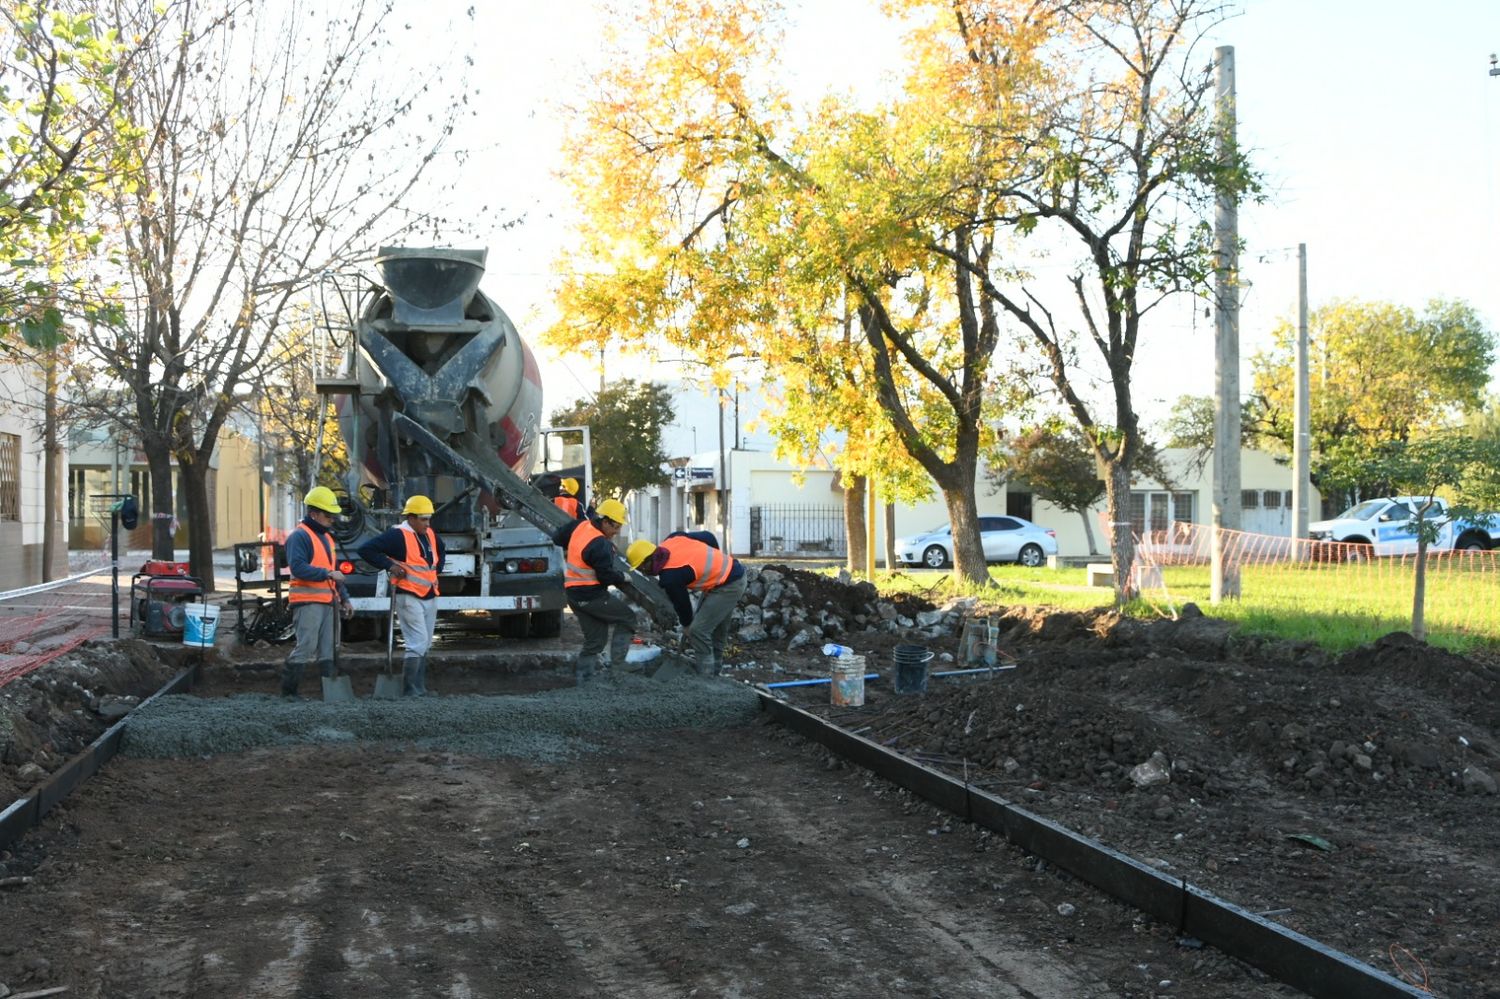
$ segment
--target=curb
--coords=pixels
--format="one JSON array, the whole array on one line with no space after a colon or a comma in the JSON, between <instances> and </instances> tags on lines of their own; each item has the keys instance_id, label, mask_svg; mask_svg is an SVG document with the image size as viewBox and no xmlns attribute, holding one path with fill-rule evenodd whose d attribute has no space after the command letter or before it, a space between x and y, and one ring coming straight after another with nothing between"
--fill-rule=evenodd
<instances>
[{"instance_id":1,"label":"curb","mask_svg":"<svg viewBox=\"0 0 1500 999\"><path fill-rule=\"evenodd\" d=\"M759 691L763 710L776 722L962 819L1004 836L1011 843L1068 872L1109 895L1177 929L1179 935L1196 938L1317 999L1431 999L1431 993L1390 976L1343 953L1220 898L1181 879L1169 877L1151 867L1002 798L977 789L780 700L767 691Z\"/></svg>"}]
</instances>

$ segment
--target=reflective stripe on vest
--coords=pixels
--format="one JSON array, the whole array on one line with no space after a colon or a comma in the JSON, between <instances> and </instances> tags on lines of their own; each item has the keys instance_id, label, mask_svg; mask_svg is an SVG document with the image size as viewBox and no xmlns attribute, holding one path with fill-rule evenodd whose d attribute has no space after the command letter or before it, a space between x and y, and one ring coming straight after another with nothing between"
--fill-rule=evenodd
<instances>
[{"instance_id":1,"label":"reflective stripe on vest","mask_svg":"<svg viewBox=\"0 0 1500 999\"><path fill-rule=\"evenodd\" d=\"M410 592L420 597L426 596L430 591L433 596L439 595L438 576L436 568L436 535L430 527L425 530L429 552L433 561L429 563L423 555L416 533L405 523L398 528L402 532L405 545L405 560L401 563L407 571L407 577L393 581L396 588Z\"/></svg>"},{"instance_id":2,"label":"reflective stripe on vest","mask_svg":"<svg viewBox=\"0 0 1500 999\"><path fill-rule=\"evenodd\" d=\"M294 576L290 578L288 604L311 603L333 603L336 591L336 582L330 578L320 581L303 580ZM331 572L335 569L333 560L331 539L322 539L305 524L299 524L297 529L303 531L311 540L312 556L309 563L314 567Z\"/></svg>"},{"instance_id":3,"label":"reflective stripe on vest","mask_svg":"<svg viewBox=\"0 0 1500 999\"><path fill-rule=\"evenodd\" d=\"M566 552L565 579L565 588L598 585L597 573L584 561L583 550L591 541L605 537L592 523L586 519L581 521L572 533Z\"/></svg>"},{"instance_id":4,"label":"reflective stripe on vest","mask_svg":"<svg viewBox=\"0 0 1500 999\"><path fill-rule=\"evenodd\" d=\"M561 509L571 517L576 520L581 518L581 503L574 497L565 495L556 497L553 500L554 505Z\"/></svg>"},{"instance_id":5,"label":"reflective stripe on vest","mask_svg":"<svg viewBox=\"0 0 1500 999\"><path fill-rule=\"evenodd\" d=\"M733 565L733 560L729 555L704 543L688 537L671 537L662 541L659 546L670 554L662 570L684 567L692 568L697 576L694 582L689 585L689 589L707 590L722 584L727 578Z\"/></svg>"}]
</instances>

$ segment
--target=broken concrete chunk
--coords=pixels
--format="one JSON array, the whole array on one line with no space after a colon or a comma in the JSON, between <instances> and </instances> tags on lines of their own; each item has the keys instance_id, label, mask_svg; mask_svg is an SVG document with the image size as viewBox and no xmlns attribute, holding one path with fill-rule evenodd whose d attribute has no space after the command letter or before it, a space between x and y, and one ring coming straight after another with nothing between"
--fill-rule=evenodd
<instances>
[{"instance_id":1,"label":"broken concrete chunk","mask_svg":"<svg viewBox=\"0 0 1500 999\"><path fill-rule=\"evenodd\" d=\"M1144 788L1170 782L1170 766L1165 756L1158 750L1146 761L1132 768L1129 774L1131 780L1138 788Z\"/></svg>"}]
</instances>

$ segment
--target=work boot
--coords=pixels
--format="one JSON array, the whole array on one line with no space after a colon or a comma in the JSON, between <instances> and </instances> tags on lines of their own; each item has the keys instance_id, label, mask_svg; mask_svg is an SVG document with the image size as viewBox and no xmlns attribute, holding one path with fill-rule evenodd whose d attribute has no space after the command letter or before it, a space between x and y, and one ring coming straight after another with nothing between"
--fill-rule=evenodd
<instances>
[{"instance_id":1,"label":"work boot","mask_svg":"<svg viewBox=\"0 0 1500 999\"><path fill-rule=\"evenodd\" d=\"M417 674L418 696L428 696L428 691L425 682L428 664L428 659L425 654L420 658Z\"/></svg>"},{"instance_id":2,"label":"work boot","mask_svg":"<svg viewBox=\"0 0 1500 999\"><path fill-rule=\"evenodd\" d=\"M300 662L289 662L284 663L281 678L281 696L290 699L296 699L298 695L298 686L305 666Z\"/></svg>"},{"instance_id":3,"label":"work boot","mask_svg":"<svg viewBox=\"0 0 1500 999\"><path fill-rule=\"evenodd\" d=\"M610 666L616 670L623 671L627 669L627 657L633 643L634 636L630 631L623 629L616 629L610 645Z\"/></svg>"},{"instance_id":4,"label":"work boot","mask_svg":"<svg viewBox=\"0 0 1500 999\"><path fill-rule=\"evenodd\" d=\"M422 660L414 657L408 657L403 660L403 696L421 696L423 692L420 674Z\"/></svg>"},{"instance_id":5,"label":"work boot","mask_svg":"<svg viewBox=\"0 0 1500 999\"><path fill-rule=\"evenodd\" d=\"M598 655L586 656L580 655L575 661L575 683L581 687L593 679L598 663Z\"/></svg>"},{"instance_id":6,"label":"work boot","mask_svg":"<svg viewBox=\"0 0 1500 999\"><path fill-rule=\"evenodd\" d=\"M333 678L336 674L336 666L334 660L328 659L318 661L321 676L329 678Z\"/></svg>"}]
</instances>

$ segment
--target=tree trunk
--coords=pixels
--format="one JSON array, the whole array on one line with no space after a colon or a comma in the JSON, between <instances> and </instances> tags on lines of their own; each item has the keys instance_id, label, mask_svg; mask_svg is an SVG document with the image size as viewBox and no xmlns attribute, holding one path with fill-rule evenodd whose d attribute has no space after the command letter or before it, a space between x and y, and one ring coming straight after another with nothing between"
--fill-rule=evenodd
<instances>
[{"instance_id":1,"label":"tree trunk","mask_svg":"<svg viewBox=\"0 0 1500 999\"><path fill-rule=\"evenodd\" d=\"M1123 607L1137 596L1132 569L1135 550L1129 515L1130 485L1130 471L1122 460L1113 459L1107 462L1107 513L1109 520L1117 607Z\"/></svg>"},{"instance_id":2,"label":"tree trunk","mask_svg":"<svg viewBox=\"0 0 1500 999\"><path fill-rule=\"evenodd\" d=\"M959 580L974 585L989 585L990 579L979 530L974 484L974 471L971 466L966 489L961 481L962 475L950 469L944 469L946 474L938 482L948 511L952 532L955 574Z\"/></svg>"},{"instance_id":3,"label":"tree trunk","mask_svg":"<svg viewBox=\"0 0 1500 999\"><path fill-rule=\"evenodd\" d=\"M1092 530L1090 511L1087 509L1078 511L1083 522L1088 548L1088 554L1095 557L1098 553L1096 543Z\"/></svg>"},{"instance_id":4,"label":"tree trunk","mask_svg":"<svg viewBox=\"0 0 1500 999\"><path fill-rule=\"evenodd\" d=\"M175 496L173 487L171 453L164 442L142 435L142 448L148 467L151 489L151 518L152 558L170 561L174 557L174 545L172 523L175 518Z\"/></svg>"},{"instance_id":5,"label":"tree trunk","mask_svg":"<svg viewBox=\"0 0 1500 999\"><path fill-rule=\"evenodd\" d=\"M1428 543L1419 531L1415 564L1415 573L1411 632L1414 638L1424 642L1426 637L1425 620L1425 581Z\"/></svg>"},{"instance_id":6,"label":"tree trunk","mask_svg":"<svg viewBox=\"0 0 1500 999\"><path fill-rule=\"evenodd\" d=\"M180 483L187 512L189 564L191 573L200 580L205 592L214 592L213 545L214 538L212 509L208 489L209 464L199 460L195 454L184 458L179 454Z\"/></svg>"},{"instance_id":7,"label":"tree trunk","mask_svg":"<svg viewBox=\"0 0 1500 999\"><path fill-rule=\"evenodd\" d=\"M867 564L867 532L866 513L868 481L866 477L845 474L843 478L843 493L847 551L847 569L851 575L863 575Z\"/></svg>"},{"instance_id":8,"label":"tree trunk","mask_svg":"<svg viewBox=\"0 0 1500 999\"><path fill-rule=\"evenodd\" d=\"M66 551L66 544L59 545L60 504L59 499L59 482L62 469L61 452L58 436L57 391L57 372L56 353L54 349L49 352L45 363L44 444L43 545L41 575L42 582L49 582L66 574L65 561L60 573L56 564L61 553Z\"/></svg>"}]
</instances>

